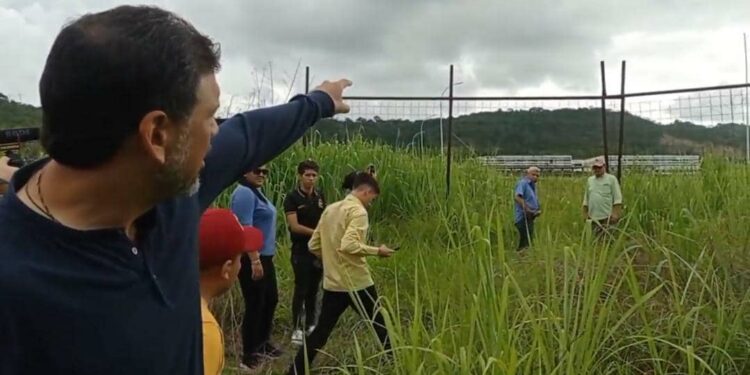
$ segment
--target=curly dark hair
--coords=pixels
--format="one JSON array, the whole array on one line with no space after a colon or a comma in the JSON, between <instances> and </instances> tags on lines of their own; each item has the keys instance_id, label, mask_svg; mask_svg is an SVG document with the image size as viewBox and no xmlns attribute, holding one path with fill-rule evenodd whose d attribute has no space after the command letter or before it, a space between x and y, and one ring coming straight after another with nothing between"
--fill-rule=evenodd
<instances>
[{"instance_id":1,"label":"curly dark hair","mask_svg":"<svg viewBox=\"0 0 750 375\"><path fill-rule=\"evenodd\" d=\"M320 169L319 165L314 161L310 159L308 159L298 164L297 171L297 173L301 175L305 173L305 171L310 170L314 170L314 171L319 173Z\"/></svg>"}]
</instances>

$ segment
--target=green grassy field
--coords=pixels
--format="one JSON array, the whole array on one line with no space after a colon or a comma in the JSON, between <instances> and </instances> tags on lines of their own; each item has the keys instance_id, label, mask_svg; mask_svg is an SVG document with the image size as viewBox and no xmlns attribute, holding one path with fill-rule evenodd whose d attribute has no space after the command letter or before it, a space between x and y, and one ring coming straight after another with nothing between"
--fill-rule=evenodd
<instances>
[{"instance_id":1,"label":"green grassy field","mask_svg":"<svg viewBox=\"0 0 750 375\"><path fill-rule=\"evenodd\" d=\"M692 175L655 175L627 173L622 177L626 213L615 242L596 245L582 220L580 209L585 178L542 175L538 187L544 211L537 224L535 247L524 256L515 255L516 235L512 222L512 189L518 176L504 175L467 161L456 163L451 200L445 200L443 160L387 148L359 143L351 145L324 144L309 148L295 147L273 162L267 193L279 206L286 191L294 186L296 163L309 156L319 161L323 168L321 182L331 202L342 196L337 187L345 173L373 162L378 166L383 193L370 214L374 241L401 245L401 249L392 259L371 259L370 263L383 301L394 346L393 360L384 360L373 331L351 311L346 313L316 363L316 373L389 374L750 374L750 218L746 213L750 207L750 176L747 167L713 159L705 162L700 173ZM266 367L263 373L282 373L289 364L294 350L290 347L292 274L289 262L289 242L284 221L280 214L277 264L280 296L273 336L288 349L287 355ZM228 357L226 373L236 373L240 344L238 332L243 310L238 286L212 306L225 330ZM223 195L218 204L226 205L229 196Z\"/></svg>"}]
</instances>

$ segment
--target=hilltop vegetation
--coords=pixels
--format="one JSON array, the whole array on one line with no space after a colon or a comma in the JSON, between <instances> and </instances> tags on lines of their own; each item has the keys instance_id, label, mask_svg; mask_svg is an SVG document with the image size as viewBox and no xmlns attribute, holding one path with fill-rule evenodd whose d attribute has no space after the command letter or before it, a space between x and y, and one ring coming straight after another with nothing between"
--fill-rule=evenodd
<instances>
[{"instance_id":1,"label":"hilltop vegetation","mask_svg":"<svg viewBox=\"0 0 750 375\"><path fill-rule=\"evenodd\" d=\"M569 154L575 157L588 157L602 152L601 113L599 109L566 109L554 110L532 109L531 110L486 112L467 115L454 119L453 127L456 138L452 144L458 148L470 148L479 154ZM626 113L625 120L625 154L702 154L707 152L732 156L743 155L745 139L745 127L737 124L721 124L714 127L707 127L685 122L677 122L667 125L660 125L649 120ZM398 147L413 146L419 148L421 142L425 148L440 148L439 119L420 121L394 120L380 120L376 118L338 121L329 120L317 126L322 139L346 140L356 134L361 134L365 140L375 140ZM607 117L609 150L616 150L619 132L619 112L609 112ZM419 136L420 128L425 131Z\"/></svg>"},{"instance_id":2,"label":"hilltop vegetation","mask_svg":"<svg viewBox=\"0 0 750 375\"><path fill-rule=\"evenodd\" d=\"M30 105L14 101L9 98L0 92L0 128L34 127L39 126L41 122L41 112L40 108Z\"/></svg>"}]
</instances>

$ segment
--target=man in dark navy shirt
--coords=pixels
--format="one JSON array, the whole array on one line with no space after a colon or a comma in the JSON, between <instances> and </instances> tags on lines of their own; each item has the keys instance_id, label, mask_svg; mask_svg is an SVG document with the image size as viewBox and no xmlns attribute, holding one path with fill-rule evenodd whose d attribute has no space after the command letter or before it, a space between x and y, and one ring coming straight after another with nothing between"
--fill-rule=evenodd
<instances>
[{"instance_id":1,"label":"man in dark navy shirt","mask_svg":"<svg viewBox=\"0 0 750 375\"><path fill-rule=\"evenodd\" d=\"M349 81L326 82L308 95L295 96L288 104L239 114L217 127L214 116L219 104L219 88L214 75L219 67L219 47L178 16L157 8L124 6L96 14L87 14L64 27L52 46L39 84L43 112L42 145L51 157L26 166L14 174L8 193L0 203L0 374L202 374L202 355L197 230L200 215L222 191L246 172L272 159L303 135L318 119L349 111L340 98Z\"/></svg>"}]
</instances>

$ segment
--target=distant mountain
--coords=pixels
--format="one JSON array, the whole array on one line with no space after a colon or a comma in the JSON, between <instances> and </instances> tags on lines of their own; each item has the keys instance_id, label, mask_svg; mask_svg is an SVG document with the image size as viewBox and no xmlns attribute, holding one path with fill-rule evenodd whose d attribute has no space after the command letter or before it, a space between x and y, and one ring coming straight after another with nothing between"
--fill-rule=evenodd
<instances>
[{"instance_id":1,"label":"distant mountain","mask_svg":"<svg viewBox=\"0 0 750 375\"><path fill-rule=\"evenodd\" d=\"M11 100L5 95L0 92L0 128L34 127L41 125L41 108Z\"/></svg>"},{"instance_id":2,"label":"distant mountain","mask_svg":"<svg viewBox=\"0 0 750 375\"><path fill-rule=\"evenodd\" d=\"M601 111L597 109L571 109L547 110L535 108L528 110L485 112L467 115L453 119L454 134L453 147L468 148L479 154L560 154L587 157L602 153ZM663 125L626 113L625 117L624 154L702 154L708 152L730 156L744 155L745 139L745 126L736 124L722 124L712 127L707 127L684 122ZM421 121L366 119L355 120L326 120L316 127L324 140L332 138L344 140L355 135L401 147L407 146L433 148L440 148L439 119ZM610 154L617 151L619 135L619 112L608 112L607 117L607 131ZM443 125L447 143L447 127L445 119ZM420 137L420 127L424 132Z\"/></svg>"},{"instance_id":3,"label":"distant mountain","mask_svg":"<svg viewBox=\"0 0 750 375\"><path fill-rule=\"evenodd\" d=\"M599 109L571 109L549 110L533 108L528 110L485 112L462 116L454 119L453 127L456 137L453 142L454 147L465 150L469 149L479 154L568 154L581 158L602 153L601 130L601 113ZM745 138L745 127L737 124L722 124L712 127L707 127L685 122L661 125L640 117L626 114L624 152L628 154L701 154L709 152L732 156L744 156ZM376 117L372 119L323 120L316 128L323 139L345 141L356 136L400 147L415 147L440 148L439 119L420 121L396 120L382 120ZM7 96L0 94L0 128L8 128L38 126L41 122L41 112L40 108L10 100ZM616 152L619 132L619 112L609 112L607 120L610 152ZM447 124L443 121L446 137L447 143ZM420 137L420 128L424 132Z\"/></svg>"}]
</instances>

